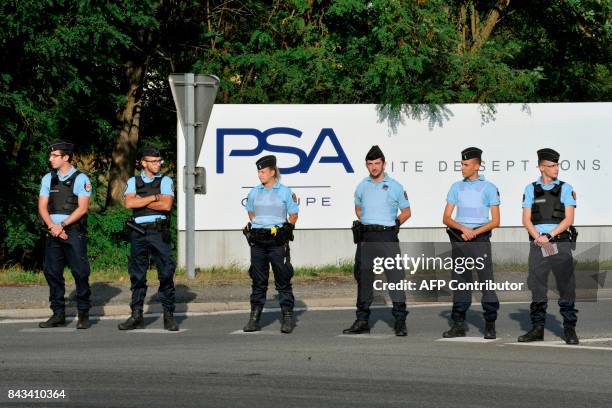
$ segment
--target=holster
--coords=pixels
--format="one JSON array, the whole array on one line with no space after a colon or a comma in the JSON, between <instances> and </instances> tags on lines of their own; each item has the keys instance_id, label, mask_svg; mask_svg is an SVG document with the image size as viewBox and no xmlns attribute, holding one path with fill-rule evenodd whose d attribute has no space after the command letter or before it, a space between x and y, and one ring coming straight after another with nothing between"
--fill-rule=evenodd
<instances>
[{"instance_id":1,"label":"holster","mask_svg":"<svg viewBox=\"0 0 612 408\"><path fill-rule=\"evenodd\" d=\"M355 244L357 244L363 240L362 225L360 221L358 220L354 220L351 228L353 235L353 240Z\"/></svg>"},{"instance_id":2,"label":"holster","mask_svg":"<svg viewBox=\"0 0 612 408\"><path fill-rule=\"evenodd\" d=\"M126 227L142 235L146 235L146 231L142 228L135 222L134 217L129 217L126 222Z\"/></svg>"},{"instance_id":3,"label":"holster","mask_svg":"<svg viewBox=\"0 0 612 408\"><path fill-rule=\"evenodd\" d=\"M462 233L460 230L454 228L448 227L446 229L447 234L448 234L451 241L464 242L464 239L461 237Z\"/></svg>"},{"instance_id":4,"label":"holster","mask_svg":"<svg viewBox=\"0 0 612 408\"><path fill-rule=\"evenodd\" d=\"M246 239L249 246L253 246L254 244L254 239L252 231L252 224L249 222L243 229L242 231Z\"/></svg>"},{"instance_id":5,"label":"holster","mask_svg":"<svg viewBox=\"0 0 612 408\"><path fill-rule=\"evenodd\" d=\"M293 231L294 229L294 225L288 222L285 222L279 230L277 234L277 242L281 245L283 245L288 242L294 240L294 235Z\"/></svg>"},{"instance_id":6,"label":"holster","mask_svg":"<svg viewBox=\"0 0 612 408\"><path fill-rule=\"evenodd\" d=\"M578 232L576 228L572 225L573 226L570 226L568 230L570 235L571 247L572 251L576 249L576 244L578 237Z\"/></svg>"}]
</instances>

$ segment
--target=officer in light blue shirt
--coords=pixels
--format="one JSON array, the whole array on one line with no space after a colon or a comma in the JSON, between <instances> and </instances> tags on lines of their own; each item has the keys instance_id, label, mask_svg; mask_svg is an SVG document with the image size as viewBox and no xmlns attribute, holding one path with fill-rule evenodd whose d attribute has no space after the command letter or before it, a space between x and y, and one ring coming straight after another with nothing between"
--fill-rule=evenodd
<instances>
[{"instance_id":1,"label":"officer in light blue shirt","mask_svg":"<svg viewBox=\"0 0 612 408\"><path fill-rule=\"evenodd\" d=\"M462 180L454 183L449 190L443 217L451 243L453 259L467 258L484 259L484 267L477 270L479 282L493 281L493 276L490 239L491 231L500 225L500 213L499 209L500 201L499 192L496 186L478 173L481 165L482 150L475 147L468 147L461 152L461 162ZM453 305L451 315L453 326L442 334L446 338L461 337L465 336L465 330L464 323L467 311L471 305L472 294L470 290L454 290L453 295ZM482 305L485 324L484 339L496 339L495 323L499 304L495 291L483 290ZM451 279L468 283L472 283L472 270L461 268L451 272ZM452 217L456 207L456 217Z\"/></svg>"},{"instance_id":2,"label":"officer in light blue shirt","mask_svg":"<svg viewBox=\"0 0 612 408\"><path fill-rule=\"evenodd\" d=\"M130 237L131 242L128 269L131 285L131 317L118 325L119 330L131 330L144 328L143 308L147 290L147 273L150 264L149 257L153 258L157 269L159 288L157 296L163 308L163 328L171 332L180 330L173 315L175 308L175 287L173 278L175 273L176 265L172 252L171 241L170 215L174 201L174 195L172 179L160 173L163 162L160 151L154 147L145 147L142 152L141 166L143 170L139 175L128 180L124 194L125 207L132 210L133 215L127 225L132 229Z\"/></svg>"},{"instance_id":3,"label":"officer in light blue shirt","mask_svg":"<svg viewBox=\"0 0 612 408\"><path fill-rule=\"evenodd\" d=\"M358 284L356 308L356 319L352 325L343 331L344 334L356 334L369 333L370 306L373 300L373 290L374 278L373 263L376 258L395 258L400 252L398 234L400 225L406 221L411 215L408 197L402 185L385 173L385 157L379 146L373 146L366 155L365 163L370 175L359 183L354 194L355 212L358 219L353 225L354 239L357 245L354 268L354 275ZM407 312L404 290L390 290L389 293L393 304L392 311L395 320L394 331L397 336L407 336L406 321ZM388 283L399 283L405 278L404 269L392 268L385 270Z\"/></svg>"},{"instance_id":4,"label":"officer in light blue shirt","mask_svg":"<svg viewBox=\"0 0 612 408\"><path fill-rule=\"evenodd\" d=\"M260 319L266 299L270 265L274 274L276 289L279 295L279 302L282 311L281 318L281 332L287 334L292 332L296 324L293 310L295 301L292 289L291 279L294 273L290 260L290 253L289 242L293 240L293 230L298 218L298 202L297 198L290 188L280 183L280 173L275 155L266 155L257 160L256 165L260 184L252 188L248 195L246 208L250 222L244 230L245 235L250 246L251 263L249 273L252 280L252 290L250 298L251 310L249 320L243 329L247 333L261 330Z\"/></svg>"},{"instance_id":5,"label":"officer in light blue shirt","mask_svg":"<svg viewBox=\"0 0 612 408\"><path fill-rule=\"evenodd\" d=\"M147 176L144 170L142 170L139 176L129 178L123 195L133 194L137 194L137 182L147 185L147 184L151 184L158 179L160 183L158 194L167 196L174 197L174 193L173 182L171 178L160 173L156 173L150 177ZM167 214L158 213L154 213L156 214L135 216L134 221L139 224L155 222L157 220L167 218Z\"/></svg>"},{"instance_id":6,"label":"officer in light blue shirt","mask_svg":"<svg viewBox=\"0 0 612 408\"><path fill-rule=\"evenodd\" d=\"M252 213L251 227L257 229L270 229L273 227L282 227L287 221L287 214L297 214L299 210L298 204L294 198L295 197L290 188L284 185L279 182L275 182L271 188L266 188L264 184L260 184L252 188L248 195L246 205L247 212Z\"/></svg>"},{"instance_id":7,"label":"officer in light blue shirt","mask_svg":"<svg viewBox=\"0 0 612 408\"><path fill-rule=\"evenodd\" d=\"M78 317L77 328L86 329L90 327L89 316L91 289L89 283L90 268L87 256L87 214L92 187L89 178L74 167L71 163L73 156L73 144L62 139L53 142L49 148L49 162L53 170L44 176L41 183L38 206L41 219L48 231L45 249L44 273L50 289L50 301L54 316L38 325L42 328L56 327L65 325L65 286L63 274L65 266L69 266L75 280Z\"/></svg>"},{"instance_id":8,"label":"officer in light blue shirt","mask_svg":"<svg viewBox=\"0 0 612 408\"><path fill-rule=\"evenodd\" d=\"M538 165L541 175L537 180L526 186L523 197L523 223L529 235L530 243L528 285L532 293L532 302L530 306L530 315L532 323L532 329L518 338L519 342L543 341L547 306L548 276L551 270L554 274L559 295L558 303L563 320L565 342L573 346L579 343L575 329L577 322L577 310L575 306L575 280L572 250L572 242L576 235L573 225L576 203L576 194L571 185L558 179L560 154L552 149L547 148L538 150Z\"/></svg>"}]
</instances>

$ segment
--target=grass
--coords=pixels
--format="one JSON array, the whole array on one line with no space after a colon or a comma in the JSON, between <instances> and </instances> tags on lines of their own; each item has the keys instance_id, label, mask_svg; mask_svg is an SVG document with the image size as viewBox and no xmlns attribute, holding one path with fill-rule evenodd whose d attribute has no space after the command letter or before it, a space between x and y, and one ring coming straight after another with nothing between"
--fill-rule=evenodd
<instances>
[{"instance_id":1,"label":"grass","mask_svg":"<svg viewBox=\"0 0 612 408\"><path fill-rule=\"evenodd\" d=\"M187 276L184 269L178 268L175 275L175 282L191 285L210 285L214 286L233 285L250 285L250 279L247 265L234 264L227 267L216 267L197 270L195 278L190 280ZM307 282L343 280L353 280L353 262L344 261L338 265L330 265L306 267L296 267L293 281L298 282ZM16 266L0 269L0 286L47 285L42 271L25 270ZM127 268L99 269L93 268L90 277L90 283L101 282L129 285L130 281ZM510 272L525 273L527 269L527 263L512 262L494 263L494 271L501 272ZM576 270L599 271L612 269L612 261L607 260L600 262L588 262L578 263ZM157 281L157 271L153 268L147 272L147 281ZM66 268L64 275L67 284L73 284L74 280L69 270ZM421 274L434 275L447 271L420 271Z\"/></svg>"},{"instance_id":2,"label":"grass","mask_svg":"<svg viewBox=\"0 0 612 408\"><path fill-rule=\"evenodd\" d=\"M183 283L193 285L217 285L250 284L250 278L248 272L248 266L235 264L226 267L216 267L197 270L194 279L187 278L184 268L177 268L175 275L175 283ZM318 267L295 267L294 282L334 280L352 278L353 274L353 263L344 262L339 265L329 265ZM40 271L25 270L16 266L0 269L0 286L46 285L44 274ZM93 268L90 277L90 283L101 282L129 285L130 281L127 268L99 269ZM147 272L147 281L157 281L157 273L155 267ZM74 278L67 268L64 273L66 284L74 284Z\"/></svg>"}]
</instances>

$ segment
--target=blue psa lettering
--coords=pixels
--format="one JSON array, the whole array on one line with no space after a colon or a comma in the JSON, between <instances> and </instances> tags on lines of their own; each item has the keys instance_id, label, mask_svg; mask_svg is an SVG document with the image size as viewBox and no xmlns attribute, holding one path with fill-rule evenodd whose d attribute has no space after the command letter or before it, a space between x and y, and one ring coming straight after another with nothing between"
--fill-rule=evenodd
<instances>
[{"instance_id":1,"label":"blue psa lettering","mask_svg":"<svg viewBox=\"0 0 612 408\"><path fill-rule=\"evenodd\" d=\"M256 156L265 152L291 154L297 156L298 160L295 166L280 169L283 174L303 173L307 173L315 159L325 140L329 139L336 152L337 156L322 156L318 163L337 163L342 164L347 173L353 173L354 171L332 128L322 128L309 154L296 147L272 144L267 141L268 136L281 134L299 138L302 136L302 132L294 128L282 127L275 127L262 132L257 129L251 128L217 128L217 173L224 173L224 156L225 152L224 145L225 136L252 136L256 138L258 142L256 147L252 149L235 149L230 151L228 156Z\"/></svg>"}]
</instances>

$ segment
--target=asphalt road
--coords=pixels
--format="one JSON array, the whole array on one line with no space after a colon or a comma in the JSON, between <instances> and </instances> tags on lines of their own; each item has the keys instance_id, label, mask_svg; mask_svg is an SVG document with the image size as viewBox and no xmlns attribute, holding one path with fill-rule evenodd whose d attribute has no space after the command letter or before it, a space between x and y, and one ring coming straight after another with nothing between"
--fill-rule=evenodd
<instances>
[{"instance_id":1,"label":"asphalt road","mask_svg":"<svg viewBox=\"0 0 612 408\"><path fill-rule=\"evenodd\" d=\"M37 322L0 323L0 406L13 407L35 406L108 407L166 406L187 407L252 407L275 406L302 407L522 407L610 407L612 399L612 300L581 304L578 331L582 344L572 347L555 344L562 332L557 306L551 302L545 342L527 346L514 344L516 337L529 327L527 303L502 305L496 341L480 343L483 325L478 305L468 314L469 327L468 338L460 342L438 341L448 326L449 307L445 305L413 307L408 318L409 337L393 337L390 309L375 309L373 315L374 328L370 336L338 336L355 319L353 310L300 311L298 327L292 335L280 335L277 310L263 314L264 330L256 334L244 334L240 331L248 316L244 313L179 317L182 332L164 333L160 316L147 316L146 331L121 332L116 329L117 319L98 320L90 330L76 330L74 321L62 329L37 330ZM65 390L66 398L57 400L7 399L9 389L39 389Z\"/></svg>"}]
</instances>

